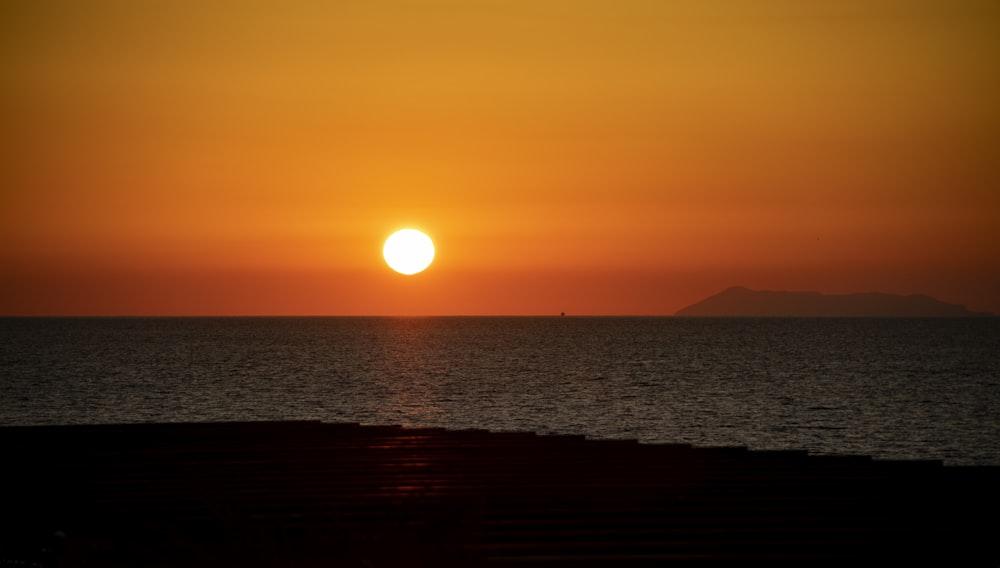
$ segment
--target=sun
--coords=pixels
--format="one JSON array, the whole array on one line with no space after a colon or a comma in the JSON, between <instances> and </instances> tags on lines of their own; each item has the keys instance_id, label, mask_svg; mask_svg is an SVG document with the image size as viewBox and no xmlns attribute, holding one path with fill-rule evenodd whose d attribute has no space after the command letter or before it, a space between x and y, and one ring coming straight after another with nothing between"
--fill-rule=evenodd
<instances>
[{"instance_id":1,"label":"sun","mask_svg":"<svg viewBox=\"0 0 1000 568\"><path fill-rule=\"evenodd\" d=\"M434 258L435 250L432 240L423 232L413 229L403 229L392 234L385 242L383 249L383 255L386 262L391 268L397 272L407 275L419 273L428 267Z\"/></svg>"}]
</instances>

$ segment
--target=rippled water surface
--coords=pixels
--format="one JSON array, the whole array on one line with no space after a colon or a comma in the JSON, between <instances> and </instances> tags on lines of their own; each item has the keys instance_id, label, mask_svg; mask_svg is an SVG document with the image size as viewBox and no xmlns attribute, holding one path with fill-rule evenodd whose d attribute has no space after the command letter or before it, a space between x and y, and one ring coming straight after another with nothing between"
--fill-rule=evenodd
<instances>
[{"instance_id":1,"label":"rippled water surface","mask_svg":"<svg viewBox=\"0 0 1000 568\"><path fill-rule=\"evenodd\" d=\"M757 449L805 449L815 453L869 454L879 458L938 459L950 464L1000 464L1000 318L940 319L629 318L603 317L446 317L434 318L0 318L0 425L303 419L585 434L592 437L634 438L648 442L684 442L704 446L739 445Z\"/></svg>"}]
</instances>

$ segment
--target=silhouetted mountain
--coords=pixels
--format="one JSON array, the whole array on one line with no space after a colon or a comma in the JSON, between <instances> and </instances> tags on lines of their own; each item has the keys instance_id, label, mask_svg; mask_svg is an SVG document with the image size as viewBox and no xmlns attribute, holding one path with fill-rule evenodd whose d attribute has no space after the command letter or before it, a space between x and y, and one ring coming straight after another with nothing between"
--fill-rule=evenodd
<instances>
[{"instance_id":1,"label":"silhouetted mountain","mask_svg":"<svg viewBox=\"0 0 1000 568\"><path fill-rule=\"evenodd\" d=\"M806 317L955 317L988 316L993 314L968 311L963 305L946 303L925 295L901 295L882 293L862 293L839 295L828 295L814 292L758 291L736 286L677 311L676 316L783 316Z\"/></svg>"}]
</instances>

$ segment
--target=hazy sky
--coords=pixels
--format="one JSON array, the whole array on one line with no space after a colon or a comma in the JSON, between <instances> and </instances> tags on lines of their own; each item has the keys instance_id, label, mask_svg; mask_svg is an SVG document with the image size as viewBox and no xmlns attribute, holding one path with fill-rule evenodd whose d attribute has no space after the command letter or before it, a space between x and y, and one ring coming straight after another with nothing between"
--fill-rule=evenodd
<instances>
[{"instance_id":1,"label":"hazy sky","mask_svg":"<svg viewBox=\"0 0 1000 568\"><path fill-rule=\"evenodd\" d=\"M1000 3L992 0L678 0L226 1L40 1L0 3L0 314L667 314L733 284L766 289L925 293L975 309L1000 311ZM406 278L387 269L380 255L383 240L404 225L424 229L437 243L437 260L426 272Z\"/></svg>"}]
</instances>

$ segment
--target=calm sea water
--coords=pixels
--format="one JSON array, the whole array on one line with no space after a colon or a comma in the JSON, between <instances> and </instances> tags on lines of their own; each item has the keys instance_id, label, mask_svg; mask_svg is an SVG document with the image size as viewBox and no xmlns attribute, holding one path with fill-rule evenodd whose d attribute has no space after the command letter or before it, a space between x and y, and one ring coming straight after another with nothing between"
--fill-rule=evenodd
<instances>
[{"instance_id":1,"label":"calm sea water","mask_svg":"<svg viewBox=\"0 0 1000 568\"><path fill-rule=\"evenodd\" d=\"M861 454L882 458L937 459L949 464L1000 464L1000 319L855 319L568 317L434 317L426 318L0 318L0 425L304 419L580 434L596 438L632 438L647 442L680 442L703 446L743 445L755 449L804 449L814 453Z\"/></svg>"}]
</instances>

